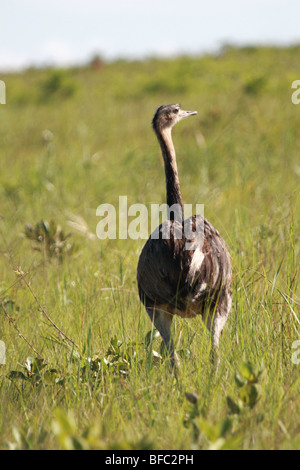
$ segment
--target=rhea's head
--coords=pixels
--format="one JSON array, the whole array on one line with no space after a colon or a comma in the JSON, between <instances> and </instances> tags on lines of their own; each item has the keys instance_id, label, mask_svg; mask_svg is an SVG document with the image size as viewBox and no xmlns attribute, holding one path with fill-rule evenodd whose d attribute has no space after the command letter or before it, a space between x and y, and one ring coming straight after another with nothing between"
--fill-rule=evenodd
<instances>
[{"instance_id":1,"label":"rhea's head","mask_svg":"<svg viewBox=\"0 0 300 470\"><path fill-rule=\"evenodd\" d=\"M190 116L197 114L197 111L188 111L182 110L179 104L170 104L166 105L162 105L157 109L152 122L153 129L157 132L159 132L167 128L171 128L178 122Z\"/></svg>"}]
</instances>

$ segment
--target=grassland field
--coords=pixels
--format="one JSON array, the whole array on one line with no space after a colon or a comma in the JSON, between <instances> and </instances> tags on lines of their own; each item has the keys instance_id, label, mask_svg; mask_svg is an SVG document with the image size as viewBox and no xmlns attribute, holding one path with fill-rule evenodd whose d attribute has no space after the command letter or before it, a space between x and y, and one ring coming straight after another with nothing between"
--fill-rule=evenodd
<instances>
[{"instance_id":1,"label":"grassland field","mask_svg":"<svg viewBox=\"0 0 300 470\"><path fill-rule=\"evenodd\" d=\"M136 61L119 60L111 63L95 60L85 66L61 70L31 68L18 73L0 74L6 85L6 104L0 106L0 339L6 346L6 362L0 366L0 449L300 449L300 365L295 342L300 339L299 283L300 215L300 106L292 103L292 82L300 78L300 46L286 48L257 47L239 48L227 47L217 55ZM175 376L139 299L136 284L136 266L144 240L98 239L96 209L100 204L108 203L118 207L119 196L126 195L130 204L164 203L165 187L163 164L158 144L151 128L151 120L156 107L166 103L180 103L184 109L196 109L198 116L180 123L173 132L183 199L190 204L204 203L206 216L222 234L231 253L233 266L233 306L220 343L221 364L215 374L209 363L209 337L199 318L188 320L176 319L174 327L176 347L181 356L182 368L180 376Z\"/></svg>"}]
</instances>

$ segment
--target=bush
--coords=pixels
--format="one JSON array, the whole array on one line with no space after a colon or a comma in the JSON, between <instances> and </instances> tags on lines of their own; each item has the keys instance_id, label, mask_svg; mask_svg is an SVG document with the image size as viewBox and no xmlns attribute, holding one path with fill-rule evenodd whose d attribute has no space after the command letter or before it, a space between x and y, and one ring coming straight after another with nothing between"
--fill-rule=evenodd
<instances>
[{"instance_id":1,"label":"bush","mask_svg":"<svg viewBox=\"0 0 300 470\"><path fill-rule=\"evenodd\" d=\"M56 70L51 73L41 85L41 100L46 101L51 98L55 98L65 99L71 97L75 94L76 90L76 84L72 81L68 72L64 70Z\"/></svg>"}]
</instances>

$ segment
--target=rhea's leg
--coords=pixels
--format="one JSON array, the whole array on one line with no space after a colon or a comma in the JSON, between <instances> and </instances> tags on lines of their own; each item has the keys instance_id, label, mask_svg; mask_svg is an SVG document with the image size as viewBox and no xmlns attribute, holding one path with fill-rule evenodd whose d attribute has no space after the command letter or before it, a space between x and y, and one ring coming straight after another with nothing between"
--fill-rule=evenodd
<instances>
[{"instance_id":1,"label":"rhea's leg","mask_svg":"<svg viewBox=\"0 0 300 470\"><path fill-rule=\"evenodd\" d=\"M147 308L146 310L149 316L155 327L159 332L167 348L171 361L172 366L180 367L180 362L174 348L174 344L173 339L171 334L171 330L172 320L173 316L161 310L157 309Z\"/></svg>"},{"instance_id":2,"label":"rhea's leg","mask_svg":"<svg viewBox=\"0 0 300 470\"><path fill-rule=\"evenodd\" d=\"M224 297L223 302L218 305L216 311L212 315L208 317L206 325L211 335L211 342L210 359L213 364L218 365L220 361L218 352L219 346L219 341L220 335L223 329L226 322L231 309L232 300L232 296L230 292L226 292Z\"/></svg>"},{"instance_id":3,"label":"rhea's leg","mask_svg":"<svg viewBox=\"0 0 300 470\"><path fill-rule=\"evenodd\" d=\"M213 319L211 329L211 342L210 359L213 364L218 365L219 365L220 361L219 356L219 338L227 319L227 315L221 315L217 313Z\"/></svg>"}]
</instances>

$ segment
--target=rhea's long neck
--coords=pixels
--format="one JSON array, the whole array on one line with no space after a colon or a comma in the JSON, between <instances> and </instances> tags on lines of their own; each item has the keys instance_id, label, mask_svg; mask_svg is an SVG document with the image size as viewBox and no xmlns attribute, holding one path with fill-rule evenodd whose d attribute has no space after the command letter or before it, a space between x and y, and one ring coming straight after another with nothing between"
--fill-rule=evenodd
<instances>
[{"instance_id":1,"label":"rhea's long neck","mask_svg":"<svg viewBox=\"0 0 300 470\"><path fill-rule=\"evenodd\" d=\"M183 221L183 208L179 180L177 167L175 150L172 139L171 134L171 128L167 128L157 132L158 140L160 144L162 151L164 162L166 182L166 186L167 204L169 209L175 204L177 205L176 208L179 212L175 214ZM169 217L170 220L174 220L174 211L168 211Z\"/></svg>"}]
</instances>

